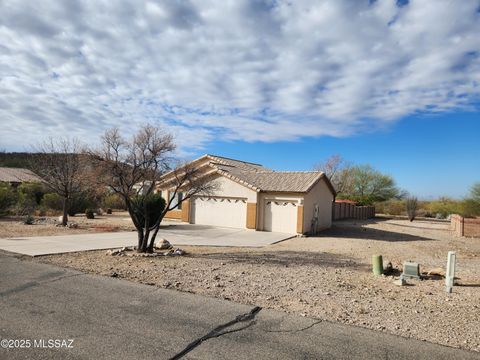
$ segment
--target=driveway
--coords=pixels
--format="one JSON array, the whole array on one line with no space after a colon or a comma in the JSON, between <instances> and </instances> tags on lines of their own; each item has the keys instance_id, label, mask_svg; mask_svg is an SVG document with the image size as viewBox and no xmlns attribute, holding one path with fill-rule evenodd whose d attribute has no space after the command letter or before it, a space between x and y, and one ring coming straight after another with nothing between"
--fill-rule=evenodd
<instances>
[{"instance_id":1,"label":"driveway","mask_svg":"<svg viewBox=\"0 0 480 360\"><path fill-rule=\"evenodd\" d=\"M1 306L0 317L1 359L198 359L391 359L478 359L478 354L356 327L328 322L191 294L144 285L107 277L89 275L68 269L21 260L0 253L0 292ZM14 348L15 342L10 340L23 341L24 348ZM58 340L56 348L49 340Z\"/></svg>"},{"instance_id":2,"label":"driveway","mask_svg":"<svg viewBox=\"0 0 480 360\"><path fill-rule=\"evenodd\" d=\"M16 253L33 256L70 252L116 248L127 246L133 246L137 244L137 232L110 232L108 233L101 233L70 235L28 237L0 239L0 249ZM293 234L287 234L247 230L169 222L163 225L157 237L166 239L176 246L222 246L245 247L261 247L291 238Z\"/></svg>"}]
</instances>

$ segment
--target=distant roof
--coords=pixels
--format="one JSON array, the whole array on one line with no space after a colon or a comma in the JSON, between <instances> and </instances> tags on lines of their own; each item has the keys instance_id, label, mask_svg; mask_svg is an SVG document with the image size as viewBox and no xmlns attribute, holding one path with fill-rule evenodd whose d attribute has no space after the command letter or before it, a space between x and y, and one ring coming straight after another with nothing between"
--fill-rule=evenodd
<instances>
[{"instance_id":1,"label":"distant roof","mask_svg":"<svg viewBox=\"0 0 480 360\"><path fill-rule=\"evenodd\" d=\"M0 182L20 183L23 182L42 182L42 179L30 170L23 168L16 168L0 167Z\"/></svg>"},{"instance_id":2,"label":"distant roof","mask_svg":"<svg viewBox=\"0 0 480 360\"><path fill-rule=\"evenodd\" d=\"M292 172L274 171L264 167L259 164L232 159L209 154L205 156L211 160L210 165L216 168L219 173L245 185L252 188L257 191L280 192L308 192L321 178L325 177L328 186L334 195L336 193L323 172L316 171L298 172Z\"/></svg>"},{"instance_id":3,"label":"distant roof","mask_svg":"<svg viewBox=\"0 0 480 360\"><path fill-rule=\"evenodd\" d=\"M338 203L345 203L354 204L355 206L356 202L352 200L342 199L336 199L335 202Z\"/></svg>"}]
</instances>

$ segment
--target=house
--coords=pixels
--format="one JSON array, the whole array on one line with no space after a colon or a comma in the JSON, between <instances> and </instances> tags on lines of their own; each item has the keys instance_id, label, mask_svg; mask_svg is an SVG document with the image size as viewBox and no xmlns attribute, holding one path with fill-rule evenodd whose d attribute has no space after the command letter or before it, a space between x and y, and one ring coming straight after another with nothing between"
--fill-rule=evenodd
<instances>
[{"instance_id":1,"label":"house","mask_svg":"<svg viewBox=\"0 0 480 360\"><path fill-rule=\"evenodd\" d=\"M287 172L273 171L258 164L207 154L191 162L190 165L195 167L211 181L216 184L215 190L208 194L199 194L185 201L176 209L167 213L166 218L177 219L194 224L200 224L236 228L298 234L315 233L331 226L332 218L332 203L335 197L335 190L323 172ZM165 199L174 195L169 189L158 186L157 191L161 191ZM164 177L162 183L168 183L168 178L174 176L168 172ZM173 201L178 203L184 194L178 193Z\"/></svg>"},{"instance_id":2,"label":"house","mask_svg":"<svg viewBox=\"0 0 480 360\"><path fill-rule=\"evenodd\" d=\"M14 187L18 187L22 183L26 182L27 183L42 182L43 180L33 172L27 169L23 168L18 168L0 167L0 182L10 183L10 185Z\"/></svg>"}]
</instances>

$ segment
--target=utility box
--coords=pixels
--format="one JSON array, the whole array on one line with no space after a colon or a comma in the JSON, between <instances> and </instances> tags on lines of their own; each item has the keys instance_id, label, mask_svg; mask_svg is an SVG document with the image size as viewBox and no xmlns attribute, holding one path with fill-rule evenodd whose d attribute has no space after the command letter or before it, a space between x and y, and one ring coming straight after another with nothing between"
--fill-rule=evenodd
<instances>
[{"instance_id":1,"label":"utility box","mask_svg":"<svg viewBox=\"0 0 480 360\"><path fill-rule=\"evenodd\" d=\"M415 262L407 261L403 263L403 271L402 276L405 278L409 278L420 279L420 271L419 264Z\"/></svg>"}]
</instances>

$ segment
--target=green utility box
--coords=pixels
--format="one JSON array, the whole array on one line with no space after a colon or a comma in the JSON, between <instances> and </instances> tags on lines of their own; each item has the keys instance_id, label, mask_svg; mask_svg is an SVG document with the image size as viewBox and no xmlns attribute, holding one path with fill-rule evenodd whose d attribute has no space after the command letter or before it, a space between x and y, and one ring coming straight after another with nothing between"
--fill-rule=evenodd
<instances>
[{"instance_id":1,"label":"green utility box","mask_svg":"<svg viewBox=\"0 0 480 360\"><path fill-rule=\"evenodd\" d=\"M403 277L406 278L420 279L420 271L419 264L415 262L407 261L403 263Z\"/></svg>"}]
</instances>

